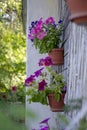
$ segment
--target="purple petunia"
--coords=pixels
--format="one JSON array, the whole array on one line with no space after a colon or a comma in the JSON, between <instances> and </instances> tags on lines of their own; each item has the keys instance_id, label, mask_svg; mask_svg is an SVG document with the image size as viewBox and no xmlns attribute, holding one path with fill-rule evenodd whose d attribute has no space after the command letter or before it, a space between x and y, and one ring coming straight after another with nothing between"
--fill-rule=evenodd
<instances>
[{"instance_id":1,"label":"purple petunia","mask_svg":"<svg viewBox=\"0 0 87 130\"><path fill-rule=\"evenodd\" d=\"M50 57L48 57L50 56L46 57L44 62L45 66L49 66L52 65L52 61Z\"/></svg>"},{"instance_id":2,"label":"purple petunia","mask_svg":"<svg viewBox=\"0 0 87 130\"><path fill-rule=\"evenodd\" d=\"M52 61L50 57L48 55L47 57L43 59L43 58L39 60L39 64L38 62L39 66L48 66L52 65Z\"/></svg>"},{"instance_id":3,"label":"purple petunia","mask_svg":"<svg viewBox=\"0 0 87 130\"><path fill-rule=\"evenodd\" d=\"M25 85L28 85L32 86L32 83L35 79L35 77L36 76L32 75L25 80Z\"/></svg>"},{"instance_id":4,"label":"purple petunia","mask_svg":"<svg viewBox=\"0 0 87 130\"><path fill-rule=\"evenodd\" d=\"M43 91L45 87L47 84L45 80L41 80L43 81L39 82L39 86L38 90L41 91Z\"/></svg>"},{"instance_id":5,"label":"purple petunia","mask_svg":"<svg viewBox=\"0 0 87 130\"><path fill-rule=\"evenodd\" d=\"M40 65L38 66L43 66L44 64L44 59L42 59L44 58L40 59L38 64Z\"/></svg>"},{"instance_id":6,"label":"purple petunia","mask_svg":"<svg viewBox=\"0 0 87 130\"><path fill-rule=\"evenodd\" d=\"M34 73L37 78L41 73L44 68L42 68L40 69L35 72Z\"/></svg>"}]
</instances>

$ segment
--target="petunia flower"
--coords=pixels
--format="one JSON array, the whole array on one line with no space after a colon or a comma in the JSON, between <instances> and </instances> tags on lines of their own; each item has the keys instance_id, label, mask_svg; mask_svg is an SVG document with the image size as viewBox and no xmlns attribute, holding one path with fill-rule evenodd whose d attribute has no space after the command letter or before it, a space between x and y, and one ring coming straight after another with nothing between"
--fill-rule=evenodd
<instances>
[{"instance_id":1,"label":"petunia flower","mask_svg":"<svg viewBox=\"0 0 87 130\"><path fill-rule=\"evenodd\" d=\"M42 18L40 18L40 19L36 24L36 30L38 28L42 29L43 23Z\"/></svg>"},{"instance_id":2,"label":"petunia flower","mask_svg":"<svg viewBox=\"0 0 87 130\"><path fill-rule=\"evenodd\" d=\"M44 59L42 59L44 58L40 59L38 63L40 65L38 66L43 66L44 64Z\"/></svg>"},{"instance_id":3,"label":"petunia flower","mask_svg":"<svg viewBox=\"0 0 87 130\"><path fill-rule=\"evenodd\" d=\"M36 27L38 28L35 28L35 32L36 36L35 34L36 38L41 32L42 31L40 27Z\"/></svg>"},{"instance_id":4,"label":"petunia flower","mask_svg":"<svg viewBox=\"0 0 87 130\"><path fill-rule=\"evenodd\" d=\"M54 18L52 17L48 17L50 18L46 19L45 23L46 25L50 24L54 24L55 22Z\"/></svg>"},{"instance_id":5,"label":"petunia flower","mask_svg":"<svg viewBox=\"0 0 87 130\"><path fill-rule=\"evenodd\" d=\"M44 68L42 68L40 69L35 72L34 73L37 78L41 73Z\"/></svg>"},{"instance_id":6,"label":"petunia flower","mask_svg":"<svg viewBox=\"0 0 87 130\"><path fill-rule=\"evenodd\" d=\"M43 58L39 60L39 64L38 62L39 66L48 66L52 65L52 61L50 57L48 55L47 57L43 59Z\"/></svg>"},{"instance_id":7,"label":"petunia flower","mask_svg":"<svg viewBox=\"0 0 87 130\"><path fill-rule=\"evenodd\" d=\"M35 79L35 77L36 76L32 75L25 80L25 85L28 85L32 86L32 83Z\"/></svg>"},{"instance_id":8,"label":"petunia flower","mask_svg":"<svg viewBox=\"0 0 87 130\"><path fill-rule=\"evenodd\" d=\"M44 64L45 66L49 66L52 65L52 61L50 57L49 56L44 59Z\"/></svg>"},{"instance_id":9,"label":"petunia flower","mask_svg":"<svg viewBox=\"0 0 87 130\"><path fill-rule=\"evenodd\" d=\"M17 89L17 87L16 86L12 86L12 90L14 93Z\"/></svg>"},{"instance_id":10,"label":"petunia flower","mask_svg":"<svg viewBox=\"0 0 87 130\"><path fill-rule=\"evenodd\" d=\"M36 29L34 28L31 29L31 34L35 35L36 33Z\"/></svg>"},{"instance_id":11,"label":"petunia flower","mask_svg":"<svg viewBox=\"0 0 87 130\"><path fill-rule=\"evenodd\" d=\"M47 35L47 33L43 31L39 33L36 37L41 40L42 39Z\"/></svg>"},{"instance_id":12,"label":"petunia flower","mask_svg":"<svg viewBox=\"0 0 87 130\"><path fill-rule=\"evenodd\" d=\"M39 82L39 86L38 90L41 91L42 91L46 88L45 87L47 84L45 80L41 80L43 81Z\"/></svg>"},{"instance_id":13,"label":"petunia flower","mask_svg":"<svg viewBox=\"0 0 87 130\"><path fill-rule=\"evenodd\" d=\"M34 35L30 34L28 36L29 39L33 40L34 39Z\"/></svg>"}]
</instances>

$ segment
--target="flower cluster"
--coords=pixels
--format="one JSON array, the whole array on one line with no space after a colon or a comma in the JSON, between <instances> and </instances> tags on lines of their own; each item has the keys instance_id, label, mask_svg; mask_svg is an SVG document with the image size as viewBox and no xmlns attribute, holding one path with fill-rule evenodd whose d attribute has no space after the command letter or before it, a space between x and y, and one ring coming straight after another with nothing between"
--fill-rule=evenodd
<instances>
[{"instance_id":1,"label":"flower cluster","mask_svg":"<svg viewBox=\"0 0 87 130\"><path fill-rule=\"evenodd\" d=\"M57 100L59 100L61 92L62 92L65 87L65 82L63 77L62 74L59 74L54 71L51 67L52 63L51 58L47 56L48 57L40 59L38 65L43 67L33 73L33 75L30 75L25 81L25 85L28 86L29 86L27 91L26 94L29 95L29 102L39 102L43 104L49 104L47 103L47 99L46 97L48 93L54 93L56 97Z\"/></svg>"},{"instance_id":2,"label":"flower cluster","mask_svg":"<svg viewBox=\"0 0 87 130\"><path fill-rule=\"evenodd\" d=\"M25 81L25 84L29 86L33 86L33 83L35 83L37 77L38 78L39 76L43 77L42 76L44 77L40 79L42 80L39 80L38 85L38 89L39 91L43 91L45 86L47 86L47 83L45 79L46 73L41 74L43 73L42 72L44 68L45 67L43 67L35 72L34 73L34 74L29 76ZM39 66L49 66L52 65L52 62L50 57L46 57L45 59L41 58L43 59L40 59L39 64L38 62Z\"/></svg>"},{"instance_id":3,"label":"flower cluster","mask_svg":"<svg viewBox=\"0 0 87 130\"><path fill-rule=\"evenodd\" d=\"M38 21L34 21L32 22L30 28L29 26L29 31L28 38L35 43L32 45L35 45L36 49L38 48L40 53L47 53L51 50L55 48L58 48L59 44L61 41L61 37L63 30L62 20L59 20L57 24L56 23L53 17L49 17L45 20L44 21L41 17Z\"/></svg>"}]
</instances>

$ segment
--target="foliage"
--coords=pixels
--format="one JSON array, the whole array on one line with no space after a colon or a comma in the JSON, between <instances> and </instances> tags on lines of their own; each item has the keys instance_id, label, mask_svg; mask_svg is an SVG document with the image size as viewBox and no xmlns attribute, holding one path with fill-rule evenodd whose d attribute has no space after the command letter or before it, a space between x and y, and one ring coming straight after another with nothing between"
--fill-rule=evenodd
<instances>
[{"instance_id":1,"label":"foliage","mask_svg":"<svg viewBox=\"0 0 87 130\"><path fill-rule=\"evenodd\" d=\"M1 1L0 2L0 21L7 27L8 26L9 27L10 25L10 28L14 28L12 29L17 30L17 27L18 29L20 25L21 26L22 19L21 15L22 11L21 13L22 9L22 0L3 0Z\"/></svg>"},{"instance_id":2,"label":"foliage","mask_svg":"<svg viewBox=\"0 0 87 130\"><path fill-rule=\"evenodd\" d=\"M80 120L79 125L79 126L78 130L87 130L87 121L86 117L84 117Z\"/></svg>"},{"instance_id":3,"label":"foliage","mask_svg":"<svg viewBox=\"0 0 87 130\"><path fill-rule=\"evenodd\" d=\"M25 41L25 37L23 33L22 24L21 11L22 5L21 0L16 1L16 0L4 0L0 1L0 33L1 31L0 40L0 98L4 89L5 94L7 95L11 94L10 97L12 96L11 91L11 87L13 86L17 86L17 92L20 96L21 100L23 99L23 103L24 101L24 97L25 97L23 85L23 80L25 77L25 48L26 46ZM19 92L20 91L23 95L20 95ZM18 97L17 95L17 99L18 101Z\"/></svg>"},{"instance_id":4,"label":"foliage","mask_svg":"<svg viewBox=\"0 0 87 130\"><path fill-rule=\"evenodd\" d=\"M0 82L4 83L7 87L11 86L15 84L16 86L17 82L21 82L19 81L24 77L25 71L25 57L24 59L25 53L25 45L24 47L25 38L22 33L19 33L17 34L10 30L10 33L9 30L7 30L1 29L1 33L0 44L1 44L0 51L0 63L1 61L0 68Z\"/></svg>"},{"instance_id":5,"label":"foliage","mask_svg":"<svg viewBox=\"0 0 87 130\"><path fill-rule=\"evenodd\" d=\"M29 39L33 42L35 43L33 44L37 50L38 47L40 53L50 53L48 52L55 48L58 48L60 43L61 43L61 36L63 31L63 27L62 20L61 21L60 19L56 25L55 21L53 17L48 17L44 22L42 18L41 18L37 21L34 22L34 20L31 24L31 27L29 27L30 31L28 35Z\"/></svg>"},{"instance_id":6,"label":"foliage","mask_svg":"<svg viewBox=\"0 0 87 130\"><path fill-rule=\"evenodd\" d=\"M43 104L48 104L47 101L47 97L46 99L47 94L52 93L54 94L56 100L59 100L60 98L61 93L66 91L66 88L64 79L62 75L63 74L59 74L54 71L56 70L54 70L50 67L52 64L51 58L49 57L44 58L46 59L40 59L39 64L38 62L39 66L45 66L35 72L34 73L34 74L29 76L25 81L25 83L28 87L29 86L27 90L27 93L25 94L29 95L29 102L39 102ZM51 79L48 78L50 77Z\"/></svg>"},{"instance_id":7,"label":"foliage","mask_svg":"<svg viewBox=\"0 0 87 130\"><path fill-rule=\"evenodd\" d=\"M13 86L9 88L6 88L5 86L1 88L0 89L0 101L9 102L23 102L24 104L25 100L25 91L24 86L20 86L16 87L18 86Z\"/></svg>"},{"instance_id":8,"label":"foliage","mask_svg":"<svg viewBox=\"0 0 87 130\"><path fill-rule=\"evenodd\" d=\"M22 0L0 0L0 42L0 129L3 130L25 130L25 105L24 107L25 99L25 90L23 84L23 80L25 77L25 45L26 47L25 41L25 37L23 33L22 20L21 14L22 12Z\"/></svg>"}]
</instances>

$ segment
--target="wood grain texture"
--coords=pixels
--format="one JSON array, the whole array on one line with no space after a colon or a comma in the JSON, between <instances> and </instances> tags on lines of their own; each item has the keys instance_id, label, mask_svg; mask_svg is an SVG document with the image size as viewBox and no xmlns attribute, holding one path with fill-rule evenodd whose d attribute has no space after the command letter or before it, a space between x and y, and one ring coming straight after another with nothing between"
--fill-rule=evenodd
<instances>
[{"instance_id":1,"label":"wood grain texture","mask_svg":"<svg viewBox=\"0 0 87 130\"><path fill-rule=\"evenodd\" d=\"M70 13L69 12L66 4L64 0L61 0L60 5L61 3L59 10L60 8L60 17L64 19L64 24L65 30L63 38L67 40L66 41L64 45L64 66L62 68L63 74L64 72L65 80L66 78L68 88L67 101L71 99L78 98L87 98L87 93L86 95L87 89L87 58L87 50L86 52L87 44L87 26L83 25L85 26L78 25L74 23L71 23L68 18Z\"/></svg>"}]
</instances>

